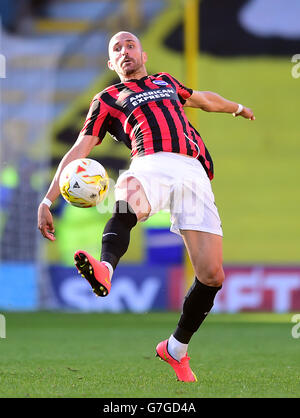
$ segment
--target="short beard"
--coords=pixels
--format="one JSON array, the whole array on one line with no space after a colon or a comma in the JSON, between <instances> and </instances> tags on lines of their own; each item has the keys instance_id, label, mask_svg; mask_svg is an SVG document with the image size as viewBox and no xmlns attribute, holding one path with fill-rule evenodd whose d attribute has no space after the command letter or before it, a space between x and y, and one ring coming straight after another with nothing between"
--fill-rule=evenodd
<instances>
[{"instance_id":1,"label":"short beard","mask_svg":"<svg viewBox=\"0 0 300 418\"><path fill-rule=\"evenodd\" d=\"M128 69L130 70L125 70L124 73L125 76L128 76L135 73L137 71L134 69Z\"/></svg>"},{"instance_id":2,"label":"short beard","mask_svg":"<svg viewBox=\"0 0 300 418\"><path fill-rule=\"evenodd\" d=\"M127 69L123 70L124 74L126 77L139 71L142 66L142 53L141 55L141 61L138 66L138 63L136 63L137 65L136 64L135 68L130 69L126 70Z\"/></svg>"}]
</instances>

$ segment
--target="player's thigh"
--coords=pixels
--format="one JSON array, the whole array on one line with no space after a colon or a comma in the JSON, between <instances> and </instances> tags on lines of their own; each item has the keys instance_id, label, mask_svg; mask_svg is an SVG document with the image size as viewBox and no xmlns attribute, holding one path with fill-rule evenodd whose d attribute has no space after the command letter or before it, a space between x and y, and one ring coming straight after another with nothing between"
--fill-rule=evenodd
<instances>
[{"instance_id":1,"label":"player's thigh","mask_svg":"<svg viewBox=\"0 0 300 418\"><path fill-rule=\"evenodd\" d=\"M122 200L127 201L130 206L136 214L138 221L142 220L148 217L151 211L151 207L147 198L146 194L142 185L137 178L131 176L123 179L117 184L115 191L116 200Z\"/></svg>"},{"instance_id":2,"label":"player's thigh","mask_svg":"<svg viewBox=\"0 0 300 418\"><path fill-rule=\"evenodd\" d=\"M190 230L180 230L183 239L196 275L200 281L208 285L215 286L220 286L224 279L224 273L222 263L223 263L223 259L222 236L206 232Z\"/></svg>"}]
</instances>

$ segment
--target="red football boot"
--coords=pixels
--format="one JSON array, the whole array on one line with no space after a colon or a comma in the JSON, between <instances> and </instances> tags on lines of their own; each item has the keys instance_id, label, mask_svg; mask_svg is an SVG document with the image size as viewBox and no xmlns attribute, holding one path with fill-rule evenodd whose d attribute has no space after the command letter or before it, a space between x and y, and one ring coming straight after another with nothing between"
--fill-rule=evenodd
<instances>
[{"instance_id":1,"label":"red football boot","mask_svg":"<svg viewBox=\"0 0 300 418\"><path fill-rule=\"evenodd\" d=\"M99 261L95 259L85 251L79 249L74 255L75 265L81 275L88 281L96 295L103 297L108 295L110 291L111 287L110 274L108 268L104 263Z\"/></svg>"},{"instance_id":2,"label":"red football boot","mask_svg":"<svg viewBox=\"0 0 300 418\"><path fill-rule=\"evenodd\" d=\"M176 374L178 381L189 382L194 382L198 380L195 375L190 368L189 363L190 358L186 355L179 361L175 360L168 352L168 339L159 343L156 348L156 355L162 360L168 363L174 370Z\"/></svg>"}]
</instances>

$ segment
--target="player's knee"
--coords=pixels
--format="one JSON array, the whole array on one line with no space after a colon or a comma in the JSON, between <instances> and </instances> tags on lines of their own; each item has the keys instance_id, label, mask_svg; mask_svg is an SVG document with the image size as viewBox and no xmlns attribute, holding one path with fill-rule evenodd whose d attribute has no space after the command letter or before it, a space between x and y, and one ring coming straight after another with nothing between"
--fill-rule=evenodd
<instances>
[{"instance_id":1,"label":"player's knee","mask_svg":"<svg viewBox=\"0 0 300 418\"><path fill-rule=\"evenodd\" d=\"M196 273L197 277L200 281L208 286L218 287L221 286L225 279L225 274L222 266L218 263L211 263L205 267L203 266L196 269Z\"/></svg>"},{"instance_id":2,"label":"player's knee","mask_svg":"<svg viewBox=\"0 0 300 418\"><path fill-rule=\"evenodd\" d=\"M119 200L123 200L127 202L135 213L137 217L138 221L140 221L148 218L151 210L151 207L149 203L144 190L140 182L134 177L128 177L118 182L116 188L116 198Z\"/></svg>"}]
</instances>

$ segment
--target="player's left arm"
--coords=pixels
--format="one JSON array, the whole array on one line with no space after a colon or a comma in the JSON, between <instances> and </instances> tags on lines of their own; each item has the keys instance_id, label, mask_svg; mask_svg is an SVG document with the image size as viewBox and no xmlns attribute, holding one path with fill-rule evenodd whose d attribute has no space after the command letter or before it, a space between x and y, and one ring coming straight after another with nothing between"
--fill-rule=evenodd
<instances>
[{"instance_id":1,"label":"player's left arm","mask_svg":"<svg viewBox=\"0 0 300 418\"><path fill-rule=\"evenodd\" d=\"M205 111L209 112L213 112L230 113L235 115L233 116L241 116L250 120L256 120L252 110L249 108L244 106L240 107L238 103L228 100L216 93L208 91L196 91L194 90L190 97L186 99L184 106L195 108L199 108ZM240 113L236 114L240 109Z\"/></svg>"}]
</instances>

